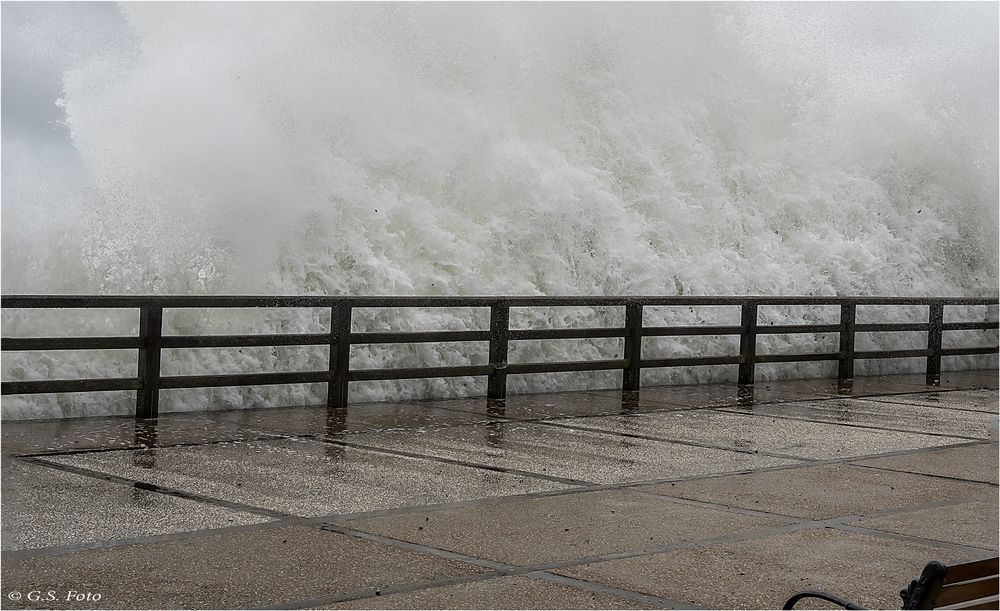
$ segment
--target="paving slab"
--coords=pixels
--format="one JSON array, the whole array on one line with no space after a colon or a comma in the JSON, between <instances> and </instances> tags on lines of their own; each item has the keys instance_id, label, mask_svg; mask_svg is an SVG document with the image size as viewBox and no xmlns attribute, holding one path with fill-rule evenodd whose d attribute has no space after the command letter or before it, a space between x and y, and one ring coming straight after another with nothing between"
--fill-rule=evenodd
<instances>
[{"instance_id":1,"label":"paving slab","mask_svg":"<svg viewBox=\"0 0 1000 611\"><path fill-rule=\"evenodd\" d=\"M472 581L411 592L391 594L314 607L318 609L647 609L654 608L637 601L525 576L509 576L491 579Z\"/></svg>"},{"instance_id":2,"label":"paving slab","mask_svg":"<svg viewBox=\"0 0 1000 611\"><path fill-rule=\"evenodd\" d=\"M854 464L885 469L991 483L998 484L998 445L994 442L941 448L919 453L861 460L855 462Z\"/></svg>"},{"instance_id":3,"label":"paving slab","mask_svg":"<svg viewBox=\"0 0 1000 611\"><path fill-rule=\"evenodd\" d=\"M351 405L344 409L331 409L324 406L308 406L234 410L206 413L174 413L161 415L158 419L138 421L131 417L95 418L7 422L3 426L3 454L18 454L68 451L116 447L161 446L308 435L329 435L396 428L458 425L503 419L487 413L480 414L435 408L432 402L404 403L382 402Z\"/></svg>"},{"instance_id":4,"label":"paving slab","mask_svg":"<svg viewBox=\"0 0 1000 611\"><path fill-rule=\"evenodd\" d=\"M3 460L2 479L2 508L5 518L2 523L2 549L6 551L34 548L58 547L180 532L204 530L265 522L268 518L253 514L204 504L59 470L10 458Z\"/></svg>"},{"instance_id":5,"label":"paving slab","mask_svg":"<svg viewBox=\"0 0 1000 611\"><path fill-rule=\"evenodd\" d=\"M788 597L802 590L822 590L841 595L866 608L891 609L900 607L899 591L919 575L925 563L934 559L944 562L972 561L990 556L989 552L965 551L884 537L829 529L798 531L761 538L672 551L655 555L622 559L555 570L559 574L666 597L710 609L779 609Z\"/></svg>"},{"instance_id":6,"label":"paving slab","mask_svg":"<svg viewBox=\"0 0 1000 611\"><path fill-rule=\"evenodd\" d=\"M893 374L889 375L867 376L855 377L846 388L836 379L828 379L770 380L766 382L776 392L790 391L809 394L827 396L858 397L907 392L918 392L936 389L927 385L924 374Z\"/></svg>"},{"instance_id":7,"label":"paving slab","mask_svg":"<svg viewBox=\"0 0 1000 611\"><path fill-rule=\"evenodd\" d=\"M261 529L178 540L28 558L3 560L4 592L14 590L24 593L34 590L58 592L58 600L34 603L24 598L15 602L5 600L5 608L109 608L114 609L225 608L272 608L283 602L366 591L484 572L481 568L311 528L299 526ZM63 598L68 590L101 594L99 602L66 602Z\"/></svg>"},{"instance_id":8,"label":"paving slab","mask_svg":"<svg viewBox=\"0 0 1000 611\"><path fill-rule=\"evenodd\" d=\"M683 408L684 406L673 405L648 399L644 394L623 396L620 390L605 391L510 395L502 403L480 398L441 400L436 400L431 403L437 407L476 414L481 417L507 418L517 420L530 420L628 413Z\"/></svg>"},{"instance_id":9,"label":"paving slab","mask_svg":"<svg viewBox=\"0 0 1000 611\"><path fill-rule=\"evenodd\" d=\"M976 389L975 388L996 389L1000 388L1000 376L997 367L987 369L972 370L960 371L944 371L941 375L940 387L947 388Z\"/></svg>"},{"instance_id":10,"label":"paving slab","mask_svg":"<svg viewBox=\"0 0 1000 611\"><path fill-rule=\"evenodd\" d=\"M4 421L2 428L3 455L69 451L118 447L122 448L187 443L210 443L218 441L254 439L261 436L259 432L246 430L238 426L216 420L216 413L180 413L164 415L154 420L138 421L132 417L89 418L56 420Z\"/></svg>"},{"instance_id":11,"label":"paving slab","mask_svg":"<svg viewBox=\"0 0 1000 611\"><path fill-rule=\"evenodd\" d=\"M887 386L894 385L919 387L927 391L934 391L944 389L997 389L999 380L997 367L992 368L969 370L942 371L939 385L926 385L926 373L864 375L854 378L855 384L861 383L863 388L875 388L882 385Z\"/></svg>"},{"instance_id":12,"label":"paving slab","mask_svg":"<svg viewBox=\"0 0 1000 611\"><path fill-rule=\"evenodd\" d=\"M875 375L860 375L853 380L853 389L848 393L854 395L867 393L876 395L888 393L930 391L945 389L977 389L988 388L997 389L1000 381L996 367L986 369L951 371L942 371L940 385L926 385L926 373L885 374ZM799 379L797 380L770 380L766 382L776 389L789 388L799 388L822 389L829 394L840 394L839 381L835 379Z\"/></svg>"},{"instance_id":13,"label":"paving slab","mask_svg":"<svg viewBox=\"0 0 1000 611\"><path fill-rule=\"evenodd\" d=\"M513 469L591 483L620 483L662 478L740 471L796 463L795 459L773 458L752 453L707 448L554 427L533 423L496 423L492 425L479 425L448 428L417 434L394 432L352 436L352 440L370 446Z\"/></svg>"},{"instance_id":14,"label":"paving slab","mask_svg":"<svg viewBox=\"0 0 1000 611\"><path fill-rule=\"evenodd\" d=\"M800 400L827 396L823 393L813 392L807 387L799 388L795 385L787 385L779 390L772 387L770 382L766 383L761 382L751 387L740 387L734 383L728 384L662 386L643 387L637 392L644 401L672 405L681 408L705 408L729 406L753 402L778 402ZM615 391L589 391L593 394L611 396Z\"/></svg>"},{"instance_id":15,"label":"paving slab","mask_svg":"<svg viewBox=\"0 0 1000 611\"><path fill-rule=\"evenodd\" d=\"M988 549L998 550L998 518L998 508L997 497L994 493L989 500L964 503L942 507L935 507L886 516L866 518L850 523L867 528Z\"/></svg>"},{"instance_id":16,"label":"paving slab","mask_svg":"<svg viewBox=\"0 0 1000 611\"><path fill-rule=\"evenodd\" d=\"M742 514L679 503L629 491L611 490L548 496L537 498L495 499L478 503L474 506L340 521L343 526L511 564L530 565L611 553L652 549L683 541L717 536L738 531L757 530L792 523L787 519Z\"/></svg>"},{"instance_id":17,"label":"paving slab","mask_svg":"<svg viewBox=\"0 0 1000 611\"><path fill-rule=\"evenodd\" d=\"M498 420L500 416L457 411L437 408L438 401L432 402L394 403L388 402L354 404L342 409L336 409L317 406L226 411L213 416L219 421L246 430L293 435L335 435L391 429L417 429L430 426L450 426Z\"/></svg>"},{"instance_id":18,"label":"paving slab","mask_svg":"<svg viewBox=\"0 0 1000 611\"><path fill-rule=\"evenodd\" d=\"M673 482L641 487L637 489L666 495L815 520L895 509L995 492L996 488L988 484L953 480L885 471L849 465L829 464L814 466Z\"/></svg>"},{"instance_id":19,"label":"paving slab","mask_svg":"<svg viewBox=\"0 0 1000 611\"><path fill-rule=\"evenodd\" d=\"M562 484L511 474L302 440L286 440L273 442L231 443L203 446L156 449L152 461L140 466L135 465L135 450L72 455L53 458L54 462L76 466L169 488L299 516L312 516L359 512L543 491L564 488Z\"/></svg>"},{"instance_id":20,"label":"paving slab","mask_svg":"<svg viewBox=\"0 0 1000 611\"><path fill-rule=\"evenodd\" d=\"M989 389L982 390L961 390L912 394L887 395L873 399L882 402L897 404L918 405L957 410L969 410L997 414L1000 409L1000 391Z\"/></svg>"},{"instance_id":21,"label":"paving slab","mask_svg":"<svg viewBox=\"0 0 1000 611\"><path fill-rule=\"evenodd\" d=\"M872 375L855 377L847 390L835 379L769 380L765 382L778 392L785 390L802 393L818 393L828 396L848 396L861 397L960 389L998 389L998 372L995 368L985 370L957 371L942 371L940 385L927 385L925 373Z\"/></svg>"},{"instance_id":22,"label":"paving slab","mask_svg":"<svg viewBox=\"0 0 1000 611\"><path fill-rule=\"evenodd\" d=\"M638 434L671 440L701 443L747 451L765 452L809 459L830 459L863 456L927 447L938 446L963 441L959 439L858 427L712 410L695 410L679 412L644 414L625 416L564 420L559 423L623 433Z\"/></svg>"},{"instance_id":23,"label":"paving slab","mask_svg":"<svg viewBox=\"0 0 1000 611\"><path fill-rule=\"evenodd\" d=\"M726 408L726 411L736 411L749 414L793 418L822 422L884 428L900 431L947 435L968 438L990 439L996 437L997 415L972 411L950 410L924 404L913 405L858 399L828 399L830 400L774 404L760 404L752 406Z\"/></svg>"}]
</instances>

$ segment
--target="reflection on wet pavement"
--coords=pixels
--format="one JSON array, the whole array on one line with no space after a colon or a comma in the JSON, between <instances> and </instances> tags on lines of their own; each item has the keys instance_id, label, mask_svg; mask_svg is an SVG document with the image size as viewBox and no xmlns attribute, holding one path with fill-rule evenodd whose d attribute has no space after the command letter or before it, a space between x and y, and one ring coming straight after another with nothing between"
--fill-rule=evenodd
<instances>
[{"instance_id":1,"label":"reflection on wet pavement","mask_svg":"<svg viewBox=\"0 0 1000 611\"><path fill-rule=\"evenodd\" d=\"M58 545L256 523L275 515L314 516L364 512L565 490L572 487L696 477L800 465L808 461L859 458L996 437L997 391L979 389L988 384L989 373L944 375L947 384L968 383L970 390L927 390L920 376L889 376L856 380L848 399L832 380L764 381L752 387L717 385L642 388L638 392L594 391L512 396L499 402L482 398L356 404L340 410L319 406L162 414L158 419L107 418L9 422L3 424L3 509L18 520L4 522L4 548ZM41 462L27 462L30 455L43 455Z\"/></svg>"},{"instance_id":2,"label":"reflection on wet pavement","mask_svg":"<svg viewBox=\"0 0 1000 611\"><path fill-rule=\"evenodd\" d=\"M58 464L74 466L171 489L181 490L248 506L300 516L311 516L369 511L412 505L422 505L558 489L566 486L548 481L506 473L395 455L307 440L288 440L279 441L241 442L157 449L155 469L136 464L133 451L116 451L55 457L48 459Z\"/></svg>"}]
</instances>

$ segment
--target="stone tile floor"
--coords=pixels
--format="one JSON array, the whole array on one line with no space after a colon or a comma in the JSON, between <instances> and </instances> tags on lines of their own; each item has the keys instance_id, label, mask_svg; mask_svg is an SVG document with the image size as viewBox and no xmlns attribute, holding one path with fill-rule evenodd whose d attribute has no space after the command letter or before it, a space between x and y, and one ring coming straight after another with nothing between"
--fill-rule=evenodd
<instances>
[{"instance_id":1,"label":"stone tile floor","mask_svg":"<svg viewBox=\"0 0 1000 611\"><path fill-rule=\"evenodd\" d=\"M777 608L795 591L825 588L872 608L898 608L898 592L929 560L960 561L998 555L997 436L997 371L946 372L940 388L924 386L918 375L860 378L847 396L823 379L758 383L752 398L730 386L643 388L638 397L603 391L510 397L504 405L473 399L356 405L340 411L311 407L163 415L155 421L110 418L4 423L2 431L2 595L5 608L511 608L518 609Z\"/></svg>"}]
</instances>

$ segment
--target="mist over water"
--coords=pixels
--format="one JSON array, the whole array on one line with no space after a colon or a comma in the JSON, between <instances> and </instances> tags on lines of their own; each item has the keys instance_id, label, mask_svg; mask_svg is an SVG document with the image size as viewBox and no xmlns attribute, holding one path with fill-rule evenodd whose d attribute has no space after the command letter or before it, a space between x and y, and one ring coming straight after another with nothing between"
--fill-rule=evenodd
<instances>
[{"instance_id":1,"label":"mist over water","mask_svg":"<svg viewBox=\"0 0 1000 611\"><path fill-rule=\"evenodd\" d=\"M122 5L130 36L91 50L65 67L60 106L76 157L61 172L4 152L4 179L20 176L3 194L3 293L438 295L501 294L536 295L992 295L998 286L997 5L952 3L834 4L601 4L135 3ZM168 352L163 374L326 368L323 350L302 349L293 355L266 350ZM215 389L166 399L173 409L314 401L321 388ZM469 344L357 351L355 368L482 362ZM357 312L355 328L481 329L485 319L473 312ZM514 350L521 360L611 358L620 348L613 342L530 342ZM358 399L473 392L472 382L455 380L358 386ZM62 354L39 374L38 355L13 354L4 358L5 378L84 372L92 361ZM251 330L322 331L324 312L276 313L257 318ZM533 326L615 324L609 311L565 310L530 314ZM185 314L168 318L166 332L232 332L233 326ZM730 320L733 313L652 311L645 322ZM817 349L822 339L769 338L760 352ZM38 316L4 314L5 335L36 334ZM653 381L721 379L730 374L660 371ZM512 391L552 388L552 379L512 378ZM5 401L5 416L60 412ZM828 313L775 311L775 320L810 321ZM104 375L134 375L131 357L109 363ZM874 340L878 345L911 347L906 333ZM729 346L723 337L667 347ZM76 396L85 414L105 409ZM599 375L576 384L603 385ZM100 320L79 329L108 329ZM872 367L907 368L906 361Z\"/></svg>"}]
</instances>

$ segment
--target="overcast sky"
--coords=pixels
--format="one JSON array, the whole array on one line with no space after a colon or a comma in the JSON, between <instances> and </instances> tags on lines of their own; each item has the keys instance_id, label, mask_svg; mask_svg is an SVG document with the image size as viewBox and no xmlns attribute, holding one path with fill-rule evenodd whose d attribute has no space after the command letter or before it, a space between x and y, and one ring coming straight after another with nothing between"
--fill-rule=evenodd
<instances>
[{"instance_id":1,"label":"overcast sky","mask_svg":"<svg viewBox=\"0 0 1000 611\"><path fill-rule=\"evenodd\" d=\"M2 67L0 71L0 100L2 104L0 147L2 154L2 184L0 190L5 257L20 250L18 234L31 234L37 239L49 239L80 204L93 180L77 150L73 147L58 100L63 96L63 77L66 71L84 64L108 49L135 45L132 32L117 4L109 2L3 2L0 8L2 27ZM39 214L37 207L44 204L45 212Z\"/></svg>"},{"instance_id":2,"label":"overcast sky","mask_svg":"<svg viewBox=\"0 0 1000 611\"><path fill-rule=\"evenodd\" d=\"M56 103L62 92L62 76L65 71L86 61L107 47L131 43L131 32L117 4L109 2L4 2L0 11L2 22L2 126L3 138L24 138L48 143L65 142L67 134L60 122L61 112Z\"/></svg>"}]
</instances>

